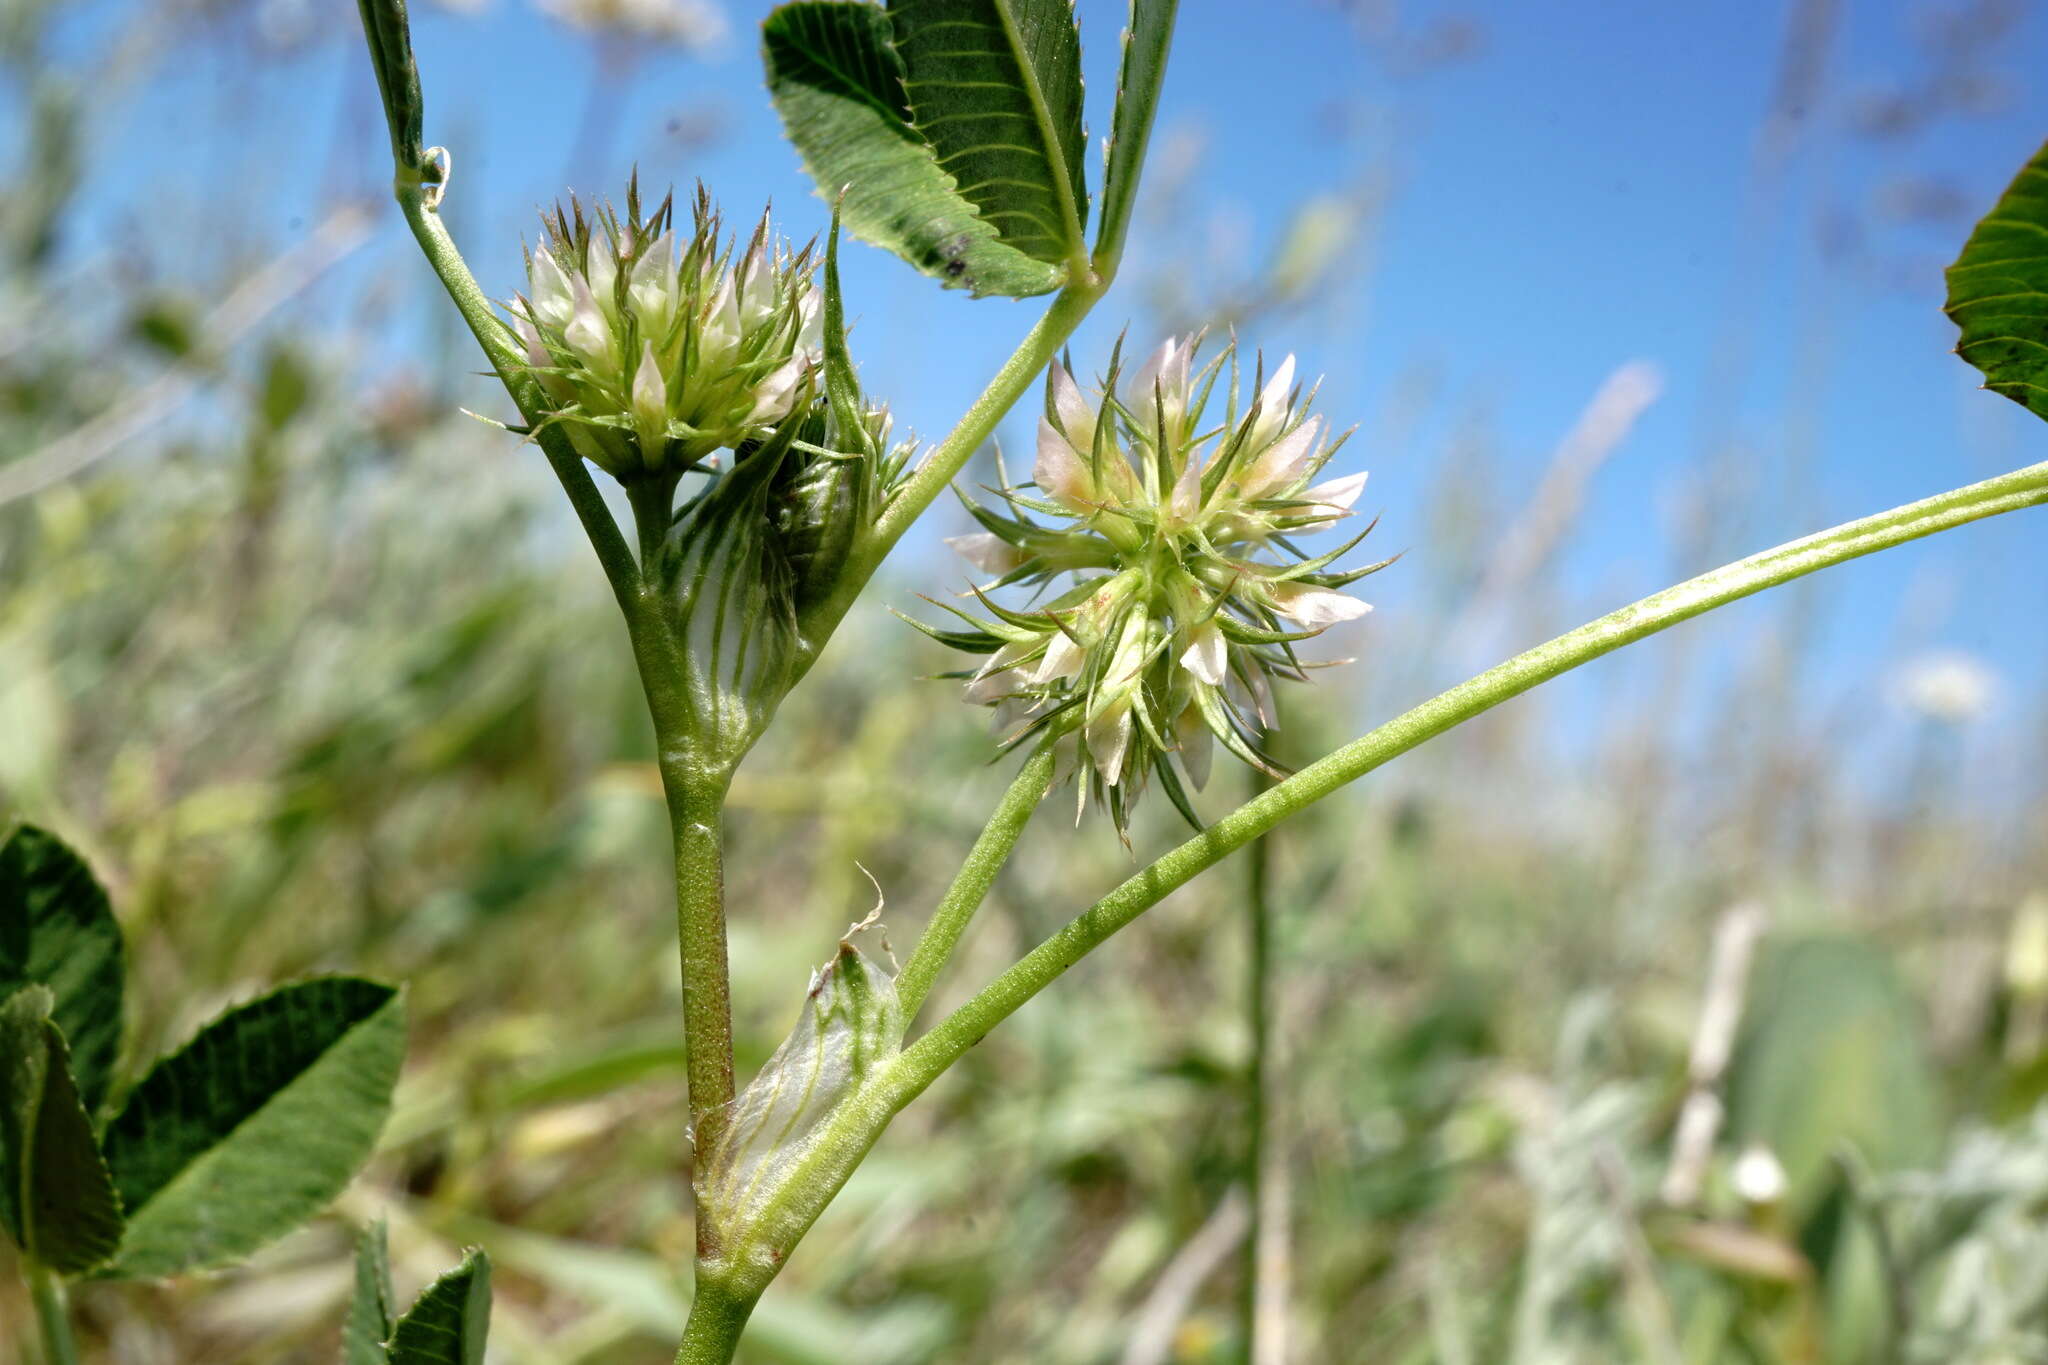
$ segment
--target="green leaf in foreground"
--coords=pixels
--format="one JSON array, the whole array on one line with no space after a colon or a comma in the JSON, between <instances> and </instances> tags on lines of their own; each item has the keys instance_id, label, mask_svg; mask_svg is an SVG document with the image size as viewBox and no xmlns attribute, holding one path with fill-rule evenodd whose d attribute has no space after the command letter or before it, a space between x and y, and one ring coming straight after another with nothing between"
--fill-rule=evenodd
<instances>
[{"instance_id":1,"label":"green leaf in foreground","mask_svg":"<svg viewBox=\"0 0 2048 1365\"><path fill-rule=\"evenodd\" d=\"M1985 387L2026 406L2048 420L2048 143L2044 145L2010 185L1991 212L1977 224L1956 262L1947 271L1949 294L1946 310L1962 331L1956 353L1987 375Z\"/></svg>"},{"instance_id":2,"label":"green leaf in foreground","mask_svg":"<svg viewBox=\"0 0 2048 1365\"><path fill-rule=\"evenodd\" d=\"M16 828L0 846L0 997L33 982L48 986L54 997L52 1017L66 1039L81 1100L90 1113L104 1100L122 1037L124 953L120 931L105 893L83 860L59 839L40 828L26 825Z\"/></svg>"},{"instance_id":3,"label":"green leaf in foreground","mask_svg":"<svg viewBox=\"0 0 2048 1365\"><path fill-rule=\"evenodd\" d=\"M491 1302L490 1261L483 1251L472 1248L466 1254L462 1263L429 1286L397 1325L389 1343L389 1365L483 1365Z\"/></svg>"},{"instance_id":4,"label":"green leaf in foreground","mask_svg":"<svg viewBox=\"0 0 2048 1365\"><path fill-rule=\"evenodd\" d=\"M354 1290L342 1331L342 1365L388 1365L389 1357L386 1347L393 1330L391 1314L394 1295L391 1285L386 1227L382 1221L361 1230L356 1247Z\"/></svg>"},{"instance_id":5,"label":"green leaf in foreground","mask_svg":"<svg viewBox=\"0 0 2048 1365\"><path fill-rule=\"evenodd\" d=\"M121 1238L122 1218L114 1187L93 1138L92 1126L72 1078L63 1036L51 1019L53 992L39 984L16 992L0 1004L0 1220L26 1256L55 1271L70 1275L89 1269L113 1253Z\"/></svg>"},{"instance_id":6,"label":"green leaf in foreground","mask_svg":"<svg viewBox=\"0 0 2048 1365\"><path fill-rule=\"evenodd\" d=\"M889 0L894 45L905 67L904 85L913 123L959 190L1007 244L1036 259L1056 265L1083 257L1087 199L1083 167L1085 144L1079 38L1071 0Z\"/></svg>"},{"instance_id":7,"label":"green leaf in foreground","mask_svg":"<svg viewBox=\"0 0 2048 1365\"><path fill-rule=\"evenodd\" d=\"M801 0L776 8L764 25L763 52L769 90L789 137L824 199L838 204L848 230L953 287L966 287L978 295L1028 296L1052 291L1065 282L1065 268L1039 260L1001 241L997 226L981 217L910 122L911 112L903 90L904 64L892 44L889 17L879 6L842 0Z\"/></svg>"},{"instance_id":8,"label":"green leaf in foreground","mask_svg":"<svg viewBox=\"0 0 2048 1365\"><path fill-rule=\"evenodd\" d=\"M148 1075L107 1128L104 1151L131 1221L110 1274L134 1279L230 1263L316 1214L337 1194L371 1153L389 1108L404 1049L403 1005L393 987L355 978L333 976L288 986L220 1017Z\"/></svg>"}]
</instances>

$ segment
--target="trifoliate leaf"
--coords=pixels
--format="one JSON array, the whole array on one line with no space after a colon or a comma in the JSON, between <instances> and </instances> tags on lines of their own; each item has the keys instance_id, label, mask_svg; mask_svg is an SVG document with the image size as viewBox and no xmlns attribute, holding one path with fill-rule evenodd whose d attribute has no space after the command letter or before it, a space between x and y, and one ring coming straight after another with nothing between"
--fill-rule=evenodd
<instances>
[{"instance_id":1,"label":"trifoliate leaf","mask_svg":"<svg viewBox=\"0 0 2048 1365\"><path fill-rule=\"evenodd\" d=\"M966 287L978 295L1026 296L1049 292L1065 282L1066 271L1004 242L1001 225L982 218L911 122L911 107L904 91L905 65L891 42L890 16L876 5L839 0L804 0L775 9L764 26L764 54L769 90L789 136L823 198L838 203L847 229L953 287Z\"/></svg>"},{"instance_id":2,"label":"trifoliate leaf","mask_svg":"<svg viewBox=\"0 0 2048 1365\"><path fill-rule=\"evenodd\" d=\"M1947 271L1949 294L1946 310L1962 331L1956 353L1988 376L1985 387L2019 402L2041 417L2048 418L2048 145L2043 146L2013 181L1990 213L1977 224L1956 262Z\"/></svg>"},{"instance_id":3,"label":"trifoliate leaf","mask_svg":"<svg viewBox=\"0 0 2048 1365\"><path fill-rule=\"evenodd\" d=\"M397 1324L389 1344L389 1365L483 1365L491 1304L490 1261L482 1250L471 1248L460 1265L430 1285Z\"/></svg>"},{"instance_id":4,"label":"trifoliate leaf","mask_svg":"<svg viewBox=\"0 0 2048 1365\"><path fill-rule=\"evenodd\" d=\"M105 893L81 858L51 833L26 824L14 830L0 846L0 997L32 982L47 985L55 998L51 1016L65 1037L81 1100L91 1113L103 1102L122 1038L124 953L120 931Z\"/></svg>"},{"instance_id":5,"label":"trifoliate leaf","mask_svg":"<svg viewBox=\"0 0 2048 1365\"><path fill-rule=\"evenodd\" d=\"M122 1216L112 1182L94 1140L92 1126L73 1080L63 1036L51 1018L53 995L47 987L33 984L0 1001L0 1221L27 1257L63 1274L87 1271L113 1253L121 1238Z\"/></svg>"},{"instance_id":6,"label":"trifoliate leaf","mask_svg":"<svg viewBox=\"0 0 2048 1365\"><path fill-rule=\"evenodd\" d=\"M1082 256L1088 204L1083 169L1085 143L1079 37L1070 0L889 0L894 45L902 58L911 120L958 189L1009 246L1055 266Z\"/></svg>"},{"instance_id":7,"label":"trifoliate leaf","mask_svg":"<svg viewBox=\"0 0 2048 1365\"><path fill-rule=\"evenodd\" d=\"M335 1198L370 1154L388 1111L404 1047L403 1004L394 988L358 978L332 977L291 985L230 1012L206 1027L184 1049L161 1061L130 1096L105 1133L105 1155L131 1219L118 1256L107 1274L126 1278L154 1277L229 1263L301 1224Z\"/></svg>"}]
</instances>

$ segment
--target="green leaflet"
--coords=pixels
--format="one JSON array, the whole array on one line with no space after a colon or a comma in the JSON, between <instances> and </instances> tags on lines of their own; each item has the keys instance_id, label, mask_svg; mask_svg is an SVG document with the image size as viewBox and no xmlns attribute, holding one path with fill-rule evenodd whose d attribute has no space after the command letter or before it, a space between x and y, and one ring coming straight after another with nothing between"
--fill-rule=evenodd
<instances>
[{"instance_id":1,"label":"green leaflet","mask_svg":"<svg viewBox=\"0 0 2048 1365\"><path fill-rule=\"evenodd\" d=\"M403 1004L394 988L354 978L334 976L291 985L230 1012L203 1029L184 1049L164 1059L132 1093L105 1133L105 1153L130 1221L118 1255L107 1274L128 1278L157 1277L232 1261L301 1223L329 1203L371 1153L386 1116L404 1050Z\"/></svg>"},{"instance_id":2,"label":"green leaflet","mask_svg":"<svg viewBox=\"0 0 2048 1365\"><path fill-rule=\"evenodd\" d=\"M1053 291L1065 282L1065 268L1035 258L1002 239L1002 225L982 218L911 123L911 109L904 93L904 64L891 42L890 16L878 6L844 0L801 0L773 11L763 28L763 53L769 89L787 133L823 198L837 203L848 230L953 287L966 287L977 295L1027 296Z\"/></svg>"},{"instance_id":3,"label":"green leaflet","mask_svg":"<svg viewBox=\"0 0 2048 1365\"><path fill-rule=\"evenodd\" d=\"M1949 294L1946 310L1962 331L1956 353L1987 375L1986 388L2019 402L2041 417L2048 418L2048 144L2021 170L1990 213L1974 229L1956 262L1947 271Z\"/></svg>"},{"instance_id":4,"label":"green leaflet","mask_svg":"<svg viewBox=\"0 0 2048 1365\"><path fill-rule=\"evenodd\" d=\"M105 1098L122 1037L124 952L120 931L104 892L84 862L54 835L25 824L15 829L0 846L0 997L32 982L48 985L54 997L52 1016L69 1046L78 1093L88 1112L96 1111Z\"/></svg>"},{"instance_id":5,"label":"green leaflet","mask_svg":"<svg viewBox=\"0 0 2048 1365\"><path fill-rule=\"evenodd\" d=\"M471 1248L460 1265L430 1285L397 1324L388 1347L389 1365L483 1365L491 1302L490 1261L482 1250Z\"/></svg>"},{"instance_id":6,"label":"green leaflet","mask_svg":"<svg viewBox=\"0 0 2048 1365\"><path fill-rule=\"evenodd\" d=\"M64 1038L52 1019L53 993L38 984L16 992L0 1004L0 1222L27 1256L58 1273L74 1274L91 1268L112 1253L121 1238L122 1218L114 1187L93 1138L92 1126L72 1078Z\"/></svg>"},{"instance_id":7,"label":"green leaflet","mask_svg":"<svg viewBox=\"0 0 2048 1365\"><path fill-rule=\"evenodd\" d=\"M360 1231L354 1260L355 1284L342 1334L342 1365L388 1365L387 1345L393 1330L391 1315L393 1298L385 1223L381 1221Z\"/></svg>"},{"instance_id":8,"label":"green leaflet","mask_svg":"<svg viewBox=\"0 0 2048 1365\"><path fill-rule=\"evenodd\" d=\"M1177 14L1178 0L1132 0L1130 24L1125 32L1117 98L1107 149L1098 241L1102 255L1097 262L1106 273L1113 273L1131 217Z\"/></svg>"},{"instance_id":9,"label":"green leaflet","mask_svg":"<svg viewBox=\"0 0 2048 1365\"><path fill-rule=\"evenodd\" d=\"M896 47L905 68L904 86L913 122L959 190L1008 245L1052 266L1083 257L1088 202L1083 172L1085 141L1079 40L1071 0L891 0L888 7Z\"/></svg>"},{"instance_id":10,"label":"green leaflet","mask_svg":"<svg viewBox=\"0 0 2048 1365\"><path fill-rule=\"evenodd\" d=\"M816 1211L798 1212L780 1198L809 1151L814 1138L839 1105L879 1064L897 1055L906 1026L892 977L845 940L841 941L834 960L814 974L800 1019L763 1069L730 1105L730 1119L717 1145L703 1153L697 1187L700 1215L715 1221L719 1244L755 1255L773 1254L757 1270L771 1274L807 1228Z\"/></svg>"}]
</instances>

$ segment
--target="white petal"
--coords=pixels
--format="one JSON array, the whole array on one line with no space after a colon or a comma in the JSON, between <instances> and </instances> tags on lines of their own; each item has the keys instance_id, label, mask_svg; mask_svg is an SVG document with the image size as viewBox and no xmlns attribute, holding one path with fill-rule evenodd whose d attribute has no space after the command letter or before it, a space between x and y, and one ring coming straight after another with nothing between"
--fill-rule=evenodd
<instances>
[{"instance_id":1,"label":"white petal","mask_svg":"<svg viewBox=\"0 0 2048 1365\"><path fill-rule=\"evenodd\" d=\"M1087 724L1087 742L1098 772L1106 786L1118 785L1134 728L1130 699L1124 698L1113 703Z\"/></svg>"},{"instance_id":2,"label":"white petal","mask_svg":"<svg viewBox=\"0 0 2048 1365\"><path fill-rule=\"evenodd\" d=\"M1102 678L1102 686L1105 691L1127 688L1137 681L1147 657L1148 619L1142 611L1130 613L1118 640L1114 655Z\"/></svg>"},{"instance_id":3,"label":"white petal","mask_svg":"<svg viewBox=\"0 0 2048 1365\"><path fill-rule=\"evenodd\" d=\"M666 430L667 412L667 396L665 380L650 343L643 343L643 357L637 369L631 391L631 399L635 416L642 429L642 437L651 437Z\"/></svg>"},{"instance_id":4,"label":"white petal","mask_svg":"<svg viewBox=\"0 0 2048 1365\"><path fill-rule=\"evenodd\" d=\"M1372 610L1369 604L1336 591L1297 583L1282 582L1273 584L1270 589L1279 613L1292 619L1305 629L1320 630L1343 621L1357 619Z\"/></svg>"},{"instance_id":5,"label":"white petal","mask_svg":"<svg viewBox=\"0 0 2048 1365\"><path fill-rule=\"evenodd\" d=\"M1259 401L1263 410L1270 413L1279 413L1285 410L1292 389L1296 359L1290 352L1276 368L1261 391Z\"/></svg>"},{"instance_id":6,"label":"white petal","mask_svg":"<svg viewBox=\"0 0 2048 1365\"><path fill-rule=\"evenodd\" d=\"M1202 503L1202 488L1203 462L1190 451L1186 466L1176 481L1169 500L1169 513L1183 523L1192 523L1198 516Z\"/></svg>"},{"instance_id":7,"label":"white petal","mask_svg":"<svg viewBox=\"0 0 2048 1365\"><path fill-rule=\"evenodd\" d=\"M1212 619L1195 628L1191 636L1191 642L1181 657L1181 661L1191 674L1205 683L1213 686L1222 684L1226 663L1226 641L1220 628Z\"/></svg>"},{"instance_id":8,"label":"white petal","mask_svg":"<svg viewBox=\"0 0 2048 1365\"><path fill-rule=\"evenodd\" d=\"M1008 668L979 675L970 681L965 690L965 698L970 704L991 705L1021 690L1029 681L1020 669Z\"/></svg>"},{"instance_id":9,"label":"white petal","mask_svg":"<svg viewBox=\"0 0 2048 1365\"><path fill-rule=\"evenodd\" d=\"M1355 505L1367 482L1368 474L1362 472L1319 484L1306 489L1300 496L1303 501L1314 503L1337 514L1348 513Z\"/></svg>"},{"instance_id":10,"label":"white petal","mask_svg":"<svg viewBox=\"0 0 2048 1365\"><path fill-rule=\"evenodd\" d=\"M822 353L822 296L816 285L808 285L798 303L799 322L798 345L814 353Z\"/></svg>"},{"instance_id":11,"label":"white petal","mask_svg":"<svg viewBox=\"0 0 2048 1365\"><path fill-rule=\"evenodd\" d=\"M1034 683L1047 683L1056 678L1071 677L1079 671L1086 657L1086 651L1063 631L1057 631L1049 638L1044 657L1031 677Z\"/></svg>"},{"instance_id":12,"label":"white petal","mask_svg":"<svg viewBox=\"0 0 2048 1365\"><path fill-rule=\"evenodd\" d=\"M993 533L983 532L972 534L945 538L945 543L982 572L999 575L1007 573L1019 566L1022 561L1022 555L1018 548Z\"/></svg>"},{"instance_id":13,"label":"white petal","mask_svg":"<svg viewBox=\"0 0 2048 1365\"><path fill-rule=\"evenodd\" d=\"M1032 478L1038 487L1050 497L1077 510L1085 510L1093 499L1094 491L1088 467L1067 440L1042 416L1038 425L1037 451Z\"/></svg>"},{"instance_id":14,"label":"white petal","mask_svg":"<svg viewBox=\"0 0 2048 1365\"><path fill-rule=\"evenodd\" d=\"M529 364L542 367L552 367L553 361L543 345L536 327L522 312L515 309L511 312L512 327L521 342Z\"/></svg>"},{"instance_id":15,"label":"white petal","mask_svg":"<svg viewBox=\"0 0 2048 1365\"><path fill-rule=\"evenodd\" d=\"M1176 723L1178 748L1181 764L1191 783L1198 791L1204 789L1212 770L1214 739L1196 707L1191 706L1184 710Z\"/></svg>"},{"instance_id":16,"label":"white petal","mask_svg":"<svg viewBox=\"0 0 2048 1365\"><path fill-rule=\"evenodd\" d=\"M771 423L779 420L791 410L795 388L804 371L806 361L801 357L793 357L763 379L756 389L756 400L747 420L751 423Z\"/></svg>"},{"instance_id":17,"label":"white petal","mask_svg":"<svg viewBox=\"0 0 2048 1365\"><path fill-rule=\"evenodd\" d=\"M1092 450L1097 413L1088 403L1079 387L1060 362L1056 359L1051 362L1050 373L1054 413L1070 444L1078 451Z\"/></svg>"},{"instance_id":18,"label":"white petal","mask_svg":"<svg viewBox=\"0 0 2048 1365\"><path fill-rule=\"evenodd\" d=\"M1258 398L1259 415L1247 439L1248 447L1253 450L1261 449L1270 443L1283 427L1289 414L1289 402L1294 380L1295 358L1291 353L1286 356L1261 389Z\"/></svg>"},{"instance_id":19,"label":"white petal","mask_svg":"<svg viewBox=\"0 0 2048 1365\"><path fill-rule=\"evenodd\" d=\"M612 331L589 287L580 277L570 277L575 301L574 312L564 331L565 341L589 363L613 360L615 353L615 344Z\"/></svg>"},{"instance_id":20,"label":"white petal","mask_svg":"<svg viewBox=\"0 0 2048 1365\"><path fill-rule=\"evenodd\" d=\"M673 234L665 231L658 240L648 246L635 263L629 286L629 297L640 319L643 333L665 333L674 303L677 277L672 258Z\"/></svg>"},{"instance_id":21,"label":"white petal","mask_svg":"<svg viewBox=\"0 0 2048 1365\"><path fill-rule=\"evenodd\" d=\"M574 314L575 300L568 276L545 248L534 252L529 265L529 280L535 316L541 322L555 329L564 328Z\"/></svg>"},{"instance_id":22,"label":"white petal","mask_svg":"<svg viewBox=\"0 0 2048 1365\"><path fill-rule=\"evenodd\" d=\"M1258 453L1248 466L1243 467L1237 478L1240 495L1247 500L1256 499L1276 490L1283 490L1304 476L1316 452L1322 428L1321 417L1311 417Z\"/></svg>"},{"instance_id":23,"label":"white petal","mask_svg":"<svg viewBox=\"0 0 2048 1365\"><path fill-rule=\"evenodd\" d=\"M589 247L586 274L592 291L608 315L614 306L617 263L608 238L601 230L593 234Z\"/></svg>"},{"instance_id":24,"label":"white petal","mask_svg":"<svg viewBox=\"0 0 2048 1365\"><path fill-rule=\"evenodd\" d=\"M1168 338L1142 363L1126 382L1127 405L1142 431L1148 434L1155 433L1159 424L1160 404L1163 400L1166 423L1171 428L1185 410L1188 362L1186 351L1177 338Z\"/></svg>"},{"instance_id":25,"label":"white petal","mask_svg":"<svg viewBox=\"0 0 2048 1365\"><path fill-rule=\"evenodd\" d=\"M1366 477L1362 475L1347 475L1300 491L1300 499L1315 504L1315 508L1307 508L1303 514L1315 519L1316 526L1324 526L1340 518L1351 516L1360 494L1366 492Z\"/></svg>"}]
</instances>

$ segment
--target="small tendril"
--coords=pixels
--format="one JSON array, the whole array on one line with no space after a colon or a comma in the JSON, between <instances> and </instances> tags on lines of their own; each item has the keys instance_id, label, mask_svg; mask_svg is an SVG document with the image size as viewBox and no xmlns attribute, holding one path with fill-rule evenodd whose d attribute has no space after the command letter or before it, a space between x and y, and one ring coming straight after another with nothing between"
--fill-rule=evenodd
<instances>
[{"instance_id":1,"label":"small tendril","mask_svg":"<svg viewBox=\"0 0 2048 1365\"><path fill-rule=\"evenodd\" d=\"M874 888L877 896L876 904L861 920L851 925L840 940L842 947L852 947L851 938L871 928L877 930L881 946L890 963L892 973L900 970L885 930L880 923L880 917L886 905L886 899L878 881L866 867L856 860L855 866Z\"/></svg>"},{"instance_id":2,"label":"small tendril","mask_svg":"<svg viewBox=\"0 0 2048 1365\"><path fill-rule=\"evenodd\" d=\"M439 208L452 172L452 156L445 147L435 146L425 150L422 156L423 165L420 179L423 207L434 212Z\"/></svg>"}]
</instances>

